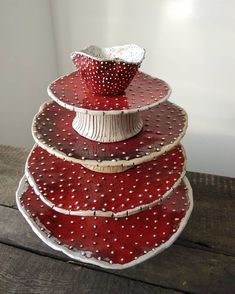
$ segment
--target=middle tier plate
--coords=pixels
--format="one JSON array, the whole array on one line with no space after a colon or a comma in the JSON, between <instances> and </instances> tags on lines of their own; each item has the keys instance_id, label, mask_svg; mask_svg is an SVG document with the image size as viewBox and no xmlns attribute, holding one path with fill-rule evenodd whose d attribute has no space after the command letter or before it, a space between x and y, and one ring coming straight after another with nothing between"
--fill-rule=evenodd
<instances>
[{"instance_id":1,"label":"middle tier plate","mask_svg":"<svg viewBox=\"0 0 235 294\"><path fill-rule=\"evenodd\" d=\"M65 109L54 102L44 104L34 119L32 127L33 136L37 144L44 149L58 157L75 163L79 163L88 168L96 171L110 173L123 171L135 165L152 160L160 155L176 146L180 141L184 135L187 127L187 115L183 109L169 102L166 102L154 108L141 113L144 123L142 131L134 137L121 142L107 143L94 142L80 135L73 129L72 123L76 113Z\"/></svg>"},{"instance_id":2,"label":"middle tier plate","mask_svg":"<svg viewBox=\"0 0 235 294\"><path fill-rule=\"evenodd\" d=\"M164 199L177 187L184 176L185 172L185 156L183 147L179 145L170 151L150 162L144 163L124 172L115 174L107 174L97 173L87 169L80 165L59 159L36 145L27 160L25 173L28 181L42 201L55 210L64 214L87 216L89 215L121 217L136 213L142 210L155 205Z\"/></svg>"}]
</instances>

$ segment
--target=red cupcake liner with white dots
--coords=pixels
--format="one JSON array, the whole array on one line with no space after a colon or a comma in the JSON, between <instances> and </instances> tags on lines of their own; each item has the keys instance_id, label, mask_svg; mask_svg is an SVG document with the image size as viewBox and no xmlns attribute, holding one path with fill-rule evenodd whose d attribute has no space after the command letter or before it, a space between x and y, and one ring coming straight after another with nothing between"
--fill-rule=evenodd
<instances>
[{"instance_id":1,"label":"red cupcake liner with white dots","mask_svg":"<svg viewBox=\"0 0 235 294\"><path fill-rule=\"evenodd\" d=\"M180 145L156 159L136 166L124 172L112 174L108 173L97 173L86 168L81 165L62 160L44 150L38 146L34 147L27 160L25 174L30 184L40 199L54 210L65 214L78 215L82 216L87 215L107 216L122 217L136 213L151 206L155 205L166 197L178 186L185 174L185 154L182 146Z\"/></svg>"},{"instance_id":2,"label":"red cupcake liner with white dots","mask_svg":"<svg viewBox=\"0 0 235 294\"><path fill-rule=\"evenodd\" d=\"M186 178L174 191L171 195L162 202L151 208L133 215L120 218L116 218L92 216L82 216L66 215L55 211L44 203L36 194L25 178L23 178L18 188L16 198L18 207L21 212L34 231L46 244L55 249L63 252L71 258L80 261L97 265L106 268L120 269L129 267L141 262L159 253L171 245L176 239L182 231L186 224L191 213L193 204L192 191L189 183Z\"/></svg>"},{"instance_id":3,"label":"red cupcake liner with white dots","mask_svg":"<svg viewBox=\"0 0 235 294\"><path fill-rule=\"evenodd\" d=\"M131 44L130 45L118 46L107 48L100 48L96 46L90 46L78 52L71 53L71 59L81 74L83 80L84 80L87 87L90 91L97 94L114 95L122 94L137 72L139 67L140 66L145 54L145 50L137 45Z\"/></svg>"},{"instance_id":4,"label":"red cupcake liner with white dots","mask_svg":"<svg viewBox=\"0 0 235 294\"><path fill-rule=\"evenodd\" d=\"M148 110L141 113L144 123L142 131L135 136L124 141L109 143L103 143L92 141L80 135L73 129L72 124L76 113L65 109L54 102L43 105L38 113L35 117L33 122L32 129L33 136L37 144L44 149L60 158L77 163L101 167L112 166L129 166L139 164L153 159L174 147L178 144L184 135L187 127L187 115L183 109L169 102L165 102L153 109Z\"/></svg>"},{"instance_id":5,"label":"red cupcake liner with white dots","mask_svg":"<svg viewBox=\"0 0 235 294\"><path fill-rule=\"evenodd\" d=\"M139 64L127 64L124 62L107 61L103 61L95 60L87 56L77 54L77 56L73 58L74 63L78 65L78 68L80 68L79 73L81 73L81 76L84 81L86 86L92 93L100 95L118 95L123 93L137 72L139 67ZM68 84L71 86L73 84Z\"/></svg>"},{"instance_id":6,"label":"red cupcake liner with white dots","mask_svg":"<svg viewBox=\"0 0 235 294\"><path fill-rule=\"evenodd\" d=\"M152 108L166 100L169 96L171 92L169 85L165 82L157 78L152 77L142 72L137 73L123 94L118 96L114 95L95 95L90 92L80 72L76 71L53 81L48 87L48 95L59 104L67 109L78 112L101 115L106 114L104 113L110 114L131 113L141 111Z\"/></svg>"}]
</instances>

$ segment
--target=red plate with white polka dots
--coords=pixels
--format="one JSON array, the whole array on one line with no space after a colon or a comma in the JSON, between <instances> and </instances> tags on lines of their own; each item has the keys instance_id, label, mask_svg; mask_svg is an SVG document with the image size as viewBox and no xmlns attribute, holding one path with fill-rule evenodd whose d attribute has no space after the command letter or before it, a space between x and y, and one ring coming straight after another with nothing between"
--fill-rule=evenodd
<instances>
[{"instance_id":1,"label":"red plate with white polka dots","mask_svg":"<svg viewBox=\"0 0 235 294\"><path fill-rule=\"evenodd\" d=\"M117 96L97 95L93 94L87 89L86 84L78 71L76 71L68 75L60 78L52 83L48 88L48 92L49 96L62 106L68 109L79 112L85 112L98 114L98 113L102 114L105 112L116 114L136 112L151 108L162 102L168 98L171 92L167 83L159 79L150 76L141 72L138 72L127 88L124 94Z\"/></svg>"},{"instance_id":2,"label":"red plate with white polka dots","mask_svg":"<svg viewBox=\"0 0 235 294\"><path fill-rule=\"evenodd\" d=\"M166 197L179 183L183 177L185 172L185 159L183 147L179 146L152 161L138 165L122 173L108 174L94 172L78 164L72 163L58 158L50 154L40 147L35 147L28 159L27 164L26 175L29 182L36 192L44 202L55 210L65 214L82 215L114 216L119 217L136 213L150 206L156 205L159 201Z\"/></svg>"},{"instance_id":3,"label":"red plate with white polka dots","mask_svg":"<svg viewBox=\"0 0 235 294\"><path fill-rule=\"evenodd\" d=\"M83 53L77 52L72 55L72 60L77 68L81 73L81 75L88 89L93 93L104 95L115 95L122 94L125 90L137 72L140 65L140 63L129 63L113 60L99 60L95 59L91 56L84 55Z\"/></svg>"},{"instance_id":4,"label":"red plate with white polka dots","mask_svg":"<svg viewBox=\"0 0 235 294\"><path fill-rule=\"evenodd\" d=\"M135 136L124 141L109 143L103 143L92 141L80 135L73 129L72 124L75 113L65 109L54 102L43 105L40 111L34 119L33 126L33 135L36 143L49 152L61 158L77 163L99 166L129 166L139 164L157 157L177 145L185 133L187 126L187 115L183 109L171 103L167 102L163 103L155 108L142 112L144 124L142 131Z\"/></svg>"},{"instance_id":5,"label":"red plate with white polka dots","mask_svg":"<svg viewBox=\"0 0 235 294\"><path fill-rule=\"evenodd\" d=\"M137 214L121 218L116 218L92 216L78 216L66 215L55 211L42 202L25 180L23 179L17 192L17 204L20 210L37 235L48 245L55 249L62 251L73 259L98 265L107 268L113 268L120 269L132 266L149 258L160 252L170 246L182 231L186 224L191 212L193 204L191 188L187 180L180 184L172 194L160 204Z\"/></svg>"}]
</instances>

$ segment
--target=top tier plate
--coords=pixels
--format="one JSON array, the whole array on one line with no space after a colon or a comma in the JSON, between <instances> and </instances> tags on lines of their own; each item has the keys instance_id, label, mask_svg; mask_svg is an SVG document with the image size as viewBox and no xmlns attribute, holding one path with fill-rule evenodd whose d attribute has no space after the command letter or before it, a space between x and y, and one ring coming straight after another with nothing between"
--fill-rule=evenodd
<instances>
[{"instance_id":1,"label":"top tier plate","mask_svg":"<svg viewBox=\"0 0 235 294\"><path fill-rule=\"evenodd\" d=\"M154 78L142 72L138 72L128 87L123 95L115 96L95 95L89 92L79 72L75 70L75 72L57 79L48 86L48 95L60 105L68 109L73 111L99 115L107 114L133 113L151 108L166 100L169 96L171 92L169 85L160 79Z\"/></svg>"}]
</instances>

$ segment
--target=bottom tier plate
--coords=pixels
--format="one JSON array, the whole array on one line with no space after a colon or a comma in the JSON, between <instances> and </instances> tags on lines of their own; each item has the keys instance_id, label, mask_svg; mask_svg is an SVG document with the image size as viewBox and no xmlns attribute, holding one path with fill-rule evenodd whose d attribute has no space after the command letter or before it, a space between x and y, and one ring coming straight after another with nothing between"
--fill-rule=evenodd
<instances>
[{"instance_id":1,"label":"bottom tier plate","mask_svg":"<svg viewBox=\"0 0 235 294\"><path fill-rule=\"evenodd\" d=\"M170 246L180 234L184 228L190 216L193 206L192 190L186 177L183 181L164 201L149 209L127 217L117 218L90 216L82 217L83 216L66 215L55 211L49 207L37 196L25 177L20 182L16 195L17 204L19 209L36 234L49 246L64 253L73 259L83 262L97 265L106 268L121 269L129 267L139 263L159 253Z\"/></svg>"}]
</instances>

